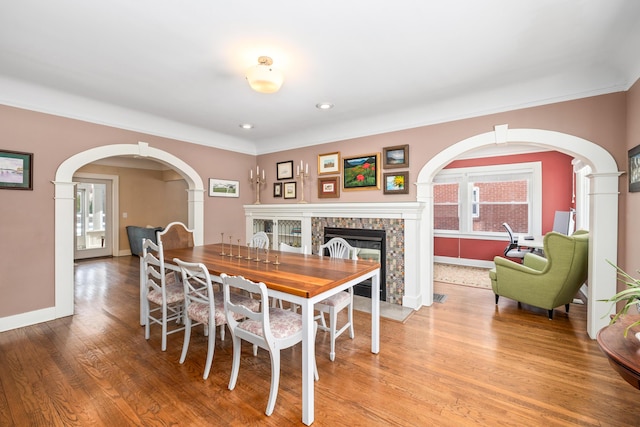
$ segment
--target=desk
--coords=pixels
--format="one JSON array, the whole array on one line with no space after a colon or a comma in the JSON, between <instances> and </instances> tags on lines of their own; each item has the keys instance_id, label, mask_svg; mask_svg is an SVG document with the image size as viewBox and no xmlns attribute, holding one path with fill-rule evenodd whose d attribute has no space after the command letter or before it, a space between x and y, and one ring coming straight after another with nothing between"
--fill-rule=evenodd
<instances>
[{"instance_id":1,"label":"desk","mask_svg":"<svg viewBox=\"0 0 640 427\"><path fill-rule=\"evenodd\" d=\"M600 330L597 335L597 342L603 352L608 358L610 364L616 372L618 372L623 379L636 388L640 390L640 341L635 337L635 333L640 329L637 327L630 329L626 339L624 336L624 331L628 325L640 319L639 315L627 315L622 316L616 323L605 327Z\"/></svg>"},{"instance_id":2,"label":"desk","mask_svg":"<svg viewBox=\"0 0 640 427\"><path fill-rule=\"evenodd\" d=\"M278 255L279 265L236 258L238 247L233 245L234 257L222 256L222 244L208 245L168 250L164 251L165 267L178 270L173 263L174 257L189 262L203 263L214 277L223 273L234 275L241 275L252 281L265 283L270 296L297 304L302 308L303 339L302 344L302 422L308 426L314 422L314 361L315 353L314 330L314 304L367 279L372 277L371 322L371 352L377 354L379 350L379 305L380 267L379 263L367 261L356 261L269 250L269 259L272 263ZM247 249L242 247L241 255L246 256ZM228 252L230 246L225 244L224 249Z\"/></svg>"},{"instance_id":3,"label":"desk","mask_svg":"<svg viewBox=\"0 0 640 427\"><path fill-rule=\"evenodd\" d=\"M539 249L541 250L544 249L543 242L544 236L533 236L533 240L528 240L523 237L525 236L519 236L518 239L518 245L522 247L526 247L530 248Z\"/></svg>"}]
</instances>

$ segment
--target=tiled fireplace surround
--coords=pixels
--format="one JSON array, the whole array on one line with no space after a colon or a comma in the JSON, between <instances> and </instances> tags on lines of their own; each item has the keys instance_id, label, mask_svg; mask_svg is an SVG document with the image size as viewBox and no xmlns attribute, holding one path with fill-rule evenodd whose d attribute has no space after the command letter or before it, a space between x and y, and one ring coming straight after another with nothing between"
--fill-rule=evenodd
<instances>
[{"instance_id":1,"label":"tiled fireplace surround","mask_svg":"<svg viewBox=\"0 0 640 427\"><path fill-rule=\"evenodd\" d=\"M422 206L417 203L361 203L331 204L244 205L248 226L254 218L270 217L284 219L297 219L302 221L302 245L313 248L314 254L324 238L324 227L386 230L386 269L387 303L402 305L416 309L415 301L420 299L420 287L417 281L419 267L418 262L418 226Z\"/></svg>"}]
</instances>

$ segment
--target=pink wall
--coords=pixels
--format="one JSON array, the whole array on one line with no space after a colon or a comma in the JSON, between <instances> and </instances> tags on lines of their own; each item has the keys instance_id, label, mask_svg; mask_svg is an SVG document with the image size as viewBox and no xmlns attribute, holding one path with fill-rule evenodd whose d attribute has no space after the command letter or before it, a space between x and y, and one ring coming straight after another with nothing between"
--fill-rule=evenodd
<instances>
[{"instance_id":1,"label":"pink wall","mask_svg":"<svg viewBox=\"0 0 640 427\"><path fill-rule=\"evenodd\" d=\"M75 154L94 147L115 144L137 144L140 140L168 152L183 160L194 168L202 178L206 188L209 177L245 181L244 171L255 165L255 157L251 156L85 122L0 105L0 127L3 135L1 149L33 153L33 191L0 190L0 299L0 318L54 306L54 181L57 168L65 160ZM243 204L251 203L252 195L245 183L240 193L240 198L221 198L205 196L204 205L205 224L204 233L205 244L219 240L220 232L245 237L244 221L237 220L244 217Z\"/></svg>"},{"instance_id":2,"label":"pink wall","mask_svg":"<svg viewBox=\"0 0 640 427\"><path fill-rule=\"evenodd\" d=\"M555 211L566 211L575 206L572 202L572 167L571 163L572 157L562 153L553 151L528 154L461 160L451 162L445 169L531 162L542 162L542 234L552 230L553 226ZM434 239L434 255L459 258L492 261L494 256L503 254L506 242L498 242L490 240L468 239L461 239L454 237L440 237Z\"/></svg>"},{"instance_id":3,"label":"pink wall","mask_svg":"<svg viewBox=\"0 0 640 427\"><path fill-rule=\"evenodd\" d=\"M619 255L619 263L624 269L635 277L640 277L640 273L636 273L640 268L640 221L638 221L640 209L640 192L628 193L628 178L625 174L622 178L621 193L626 195L623 214L625 219L626 229L623 233L625 241L625 247ZM640 79L632 87L628 92L626 121L627 127L627 142L626 146L627 150L631 149L640 144ZM622 170L628 170L628 165L622 165Z\"/></svg>"},{"instance_id":4,"label":"pink wall","mask_svg":"<svg viewBox=\"0 0 640 427\"><path fill-rule=\"evenodd\" d=\"M0 296L0 318L54 306L54 237L53 182L57 167L72 155L94 147L119 143L135 144L140 140L176 156L192 166L205 182L211 177L241 181L241 197L237 199L204 197L205 244L217 240L221 231L244 237L244 213L242 205L253 202L255 196L246 183L249 168L256 164L255 157L154 136L0 105L0 128L3 132L2 149L34 152L34 191L0 190ZM637 121L639 96L635 87L628 105L626 93L617 93L405 130L329 143L276 153L258 156L257 162L268 170L267 187L262 193L263 203L284 203L283 199L273 199L271 190L275 175L275 162L289 160L309 162L313 179L308 183L305 199L312 202L383 202L416 201L416 191L413 185L408 195L383 195L381 191L342 192L340 199L318 199L315 179L318 154L339 151L344 155L358 155L381 151L384 146L410 144L410 181L414 182L418 173L428 160L443 149L464 139L493 130L494 125L508 124L510 128L535 128L557 131L581 137L600 145L613 155L622 171L626 169L627 149L639 142L640 132L634 127L634 141L627 140L627 105L634 114L632 119ZM626 185L622 184L620 227L621 246L626 232L628 212L623 209L626 196ZM634 248L640 245L636 239L631 239ZM630 215L629 223L636 220Z\"/></svg>"}]
</instances>

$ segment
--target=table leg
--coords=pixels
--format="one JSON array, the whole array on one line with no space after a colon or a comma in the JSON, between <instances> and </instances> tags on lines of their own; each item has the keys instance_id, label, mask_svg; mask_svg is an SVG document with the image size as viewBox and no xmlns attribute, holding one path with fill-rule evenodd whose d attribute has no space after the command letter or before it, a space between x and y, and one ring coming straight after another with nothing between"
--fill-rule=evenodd
<instances>
[{"instance_id":1,"label":"table leg","mask_svg":"<svg viewBox=\"0 0 640 427\"><path fill-rule=\"evenodd\" d=\"M371 306L371 320L372 324L371 329L371 352L375 354L379 353L380 321L380 269L378 272L372 276Z\"/></svg>"},{"instance_id":2,"label":"table leg","mask_svg":"<svg viewBox=\"0 0 640 427\"><path fill-rule=\"evenodd\" d=\"M303 335L302 344L302 420L304 424L311 425L314 420L314 367L315 349L313 309L313 304L311 304L309 299L305 299L301 306Z\"/></svg>"}]
</instances>

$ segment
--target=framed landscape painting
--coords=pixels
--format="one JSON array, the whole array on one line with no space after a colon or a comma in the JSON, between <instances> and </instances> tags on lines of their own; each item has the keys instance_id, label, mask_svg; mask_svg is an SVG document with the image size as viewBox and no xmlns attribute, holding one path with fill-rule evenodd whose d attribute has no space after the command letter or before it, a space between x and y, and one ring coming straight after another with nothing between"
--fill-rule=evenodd
<instances>
[{"instance_id":1,"label":"framed landscape painting","mask_svg":"<svg viewBox=\"0 0 640 427\"><path fill-rule=\"evenodd\" d=\"M283 187L284 199L295 199L296 197L296 182L294 181L295 182L290 182L284 183Z\"/></svg>"},{"instance_id":2,"label":"framed landscape painting","mask_svg":"<svg viewBox=\"0 0 640 427\"><path fill-rule=\"evenodd\" d=\"M640 145L639 145L628 151L629 163L629 192L640 192Z\"/></svg>"},{"instance_id":3,"label":"framed landscape painting","mask_svg":"<svg viewBox=\"0 0 640 427\"><path fill-rule=\"evenodd\" d=\"M214 197L239 197L239 181L234 181L218 179L209 178L209 196Z\"/></svg>"},{"instance_id":4,"label":"framed landscape painting","mask_svg":"<svg viewBox=\"0 0 640 427\"><path fill-rule=\"evenodd\" d=\"M318 175L333 174L340 174L340 152L335 152L333 153L329 153L318 155Z\"/></svg>"},{"instance_id":5,"label":"framed landscape painting","mask_svg":"<svg viewBox=\"0 0 640 427\"><path fill-rule=\"evenodd\" d=\"M32 182L33 176L33 153L16 152L5 150L0 150L0 189L33 190L33 186Z\"/></svg>"},{"instance_id":6,"label":"framed landscape painting","mask_svg":"<svg viewBox=\"0 0 640 427\"><path fill-rule=\"evenodd\" d=\"M399 145L397 146L387 147L383 148L383 167L386 169L409 167L409 145Z\"/></svg>"},{"instance_id":7,"label":"framed landscape painting","mask_svg":"<svg viewBox=\"0 0 640 427\"><path fill-rule=\"evenodd\" d=\"M354 157L343 158L343 190L371 190L380 189L380 153L374 153L372 154L362 155Z\"/></svg>"}]
</instances>

